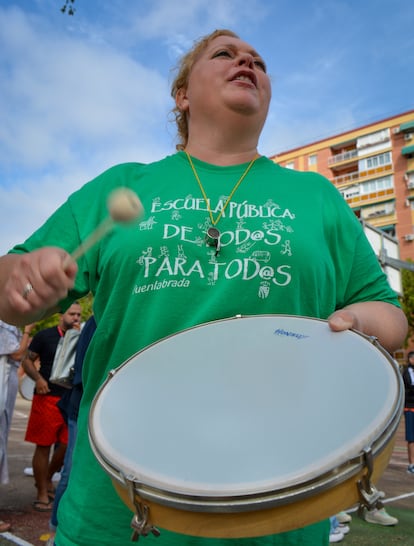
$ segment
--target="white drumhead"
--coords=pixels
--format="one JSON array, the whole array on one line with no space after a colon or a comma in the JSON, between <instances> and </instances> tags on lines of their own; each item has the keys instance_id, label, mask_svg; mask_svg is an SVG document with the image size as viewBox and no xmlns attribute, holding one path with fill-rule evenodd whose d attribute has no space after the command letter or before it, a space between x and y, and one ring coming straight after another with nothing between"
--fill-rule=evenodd
<instances>
[{"instance_id":1,"label":"white drumhead","mask_svg":"<svg viewBox=\"0 0 414 546\"><path fill-rule=\"evenodd\" d=\"M19 379L19 392L22 397L27 400L31 401L33 398L34 389L35 383L29 376L25 375Z\"/></svg>"},{"instance_id":2,"label":"white drumhead","mask_svg":"<svg viewBox=\"0 0 414 546\"><path fill-rule=\"evenodd\" d=\"M89 428L93 448L98 457L123 474L134 476L137 481L160 490L202 496L248 495L285 488L322 475L358 455L381 435L396 409L400 380L390 357L365 337L353 331L332 333L326 321L298 317L276 316L245 317L218 321L187 330L153 345L134 356L119 368L98 393L91 411Z\"/></svg>"}]
</instances>

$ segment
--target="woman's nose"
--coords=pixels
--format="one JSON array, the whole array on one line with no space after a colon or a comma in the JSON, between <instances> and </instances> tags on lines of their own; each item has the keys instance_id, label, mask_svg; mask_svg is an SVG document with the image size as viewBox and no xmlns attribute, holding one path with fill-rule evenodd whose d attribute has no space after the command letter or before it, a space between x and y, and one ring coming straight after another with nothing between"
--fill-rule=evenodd
<instances>
[{"instance_id":1,"label":"woman's nose","mask_svg":"<svg viewBox=\"0 0 414 546\"><path fill-rule=\"evenodd\" d=\"M241 53L239 56L239 65L246 65L249 67L253 67L254 65L254 61L253 56L249 53L245 52L247 53Z\"/></svg>"}]
</instances>

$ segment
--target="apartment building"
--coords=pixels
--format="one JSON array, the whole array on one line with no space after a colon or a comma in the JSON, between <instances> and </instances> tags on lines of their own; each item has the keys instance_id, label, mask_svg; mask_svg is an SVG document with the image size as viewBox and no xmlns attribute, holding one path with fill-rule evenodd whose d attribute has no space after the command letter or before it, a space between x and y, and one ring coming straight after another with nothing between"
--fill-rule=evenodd
<instances>
[{"instance_id":1,"label":"apartment building","mask_svg":"<svg viewBox=\"0 0 414 546\"><path fill-rule=\"evenodd\" d=\"M398 239L400 248L400 259L405 260L410 259L414 261L414 109L407 112L385 119L290 150L274 155L271 159L282 166L303 171L316 171L328 178L338 189L360 219Z\"/></svg>"}]
</instances>

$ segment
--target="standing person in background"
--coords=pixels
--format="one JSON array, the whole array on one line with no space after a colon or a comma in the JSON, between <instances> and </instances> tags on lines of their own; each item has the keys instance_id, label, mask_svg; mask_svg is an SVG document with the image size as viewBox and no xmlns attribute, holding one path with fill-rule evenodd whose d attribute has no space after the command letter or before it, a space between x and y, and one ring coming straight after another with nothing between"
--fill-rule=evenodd
<instances>
[{"instance_id":1,"label":"standing person in background","mask_svg":"<svg viewBox=\"0 0 414 546\"><path fill-rule=\"evenodd\" d=\"M61 498L67 487L72 464L72 456L77 434L77 421L80 403L83 391L82 384L82 371L83 363L88 346L96 329L96 322L92 315L82 327L77 346L74 366L73 387L64 394L58 404L59 409L61 410L67 421L68 429L68 442L66 451L60 480L57 487L50 522L50 528L54 534L58 525L58 509ZM45 546L53 546L54 538L50 538Z\"/></svg>"},{"instance_id":2,"label":"standing person in background","mask_svg":"<svg viewBox=\"0 0 414 546\"><path fill-rule=\"evenodd\" d=\"M338 543L345 539L345 535L349 533L350 527L344 523L340 523L336 515L331 517L330 518L330 526L329 543Z\"/></svg>"},{"instance_id":3,"label":"standing person in background","mask_svg":"<svg viewBox=\"0 0 414 546\"><path fill-rule=\"evenodd\" d=\"M41 331L36 334L30 344L26 357L23 361L23 366L25 373L35 381L35 389L26 433L25 440L36 444L32 462L35 485L37 489L37 497L33 504L33 508L38 511L50 511L53 505L54 489L52 482L53 475L61 469L68 439L67 426L57 405L60 398L65 392L65 388L52 384L49 380L56 351L60 338L64 336L67 330L80 327L81 309L79 303L75 302L60 317L58 325ZM36 368L35 361L40 358L40 370ZM51 448L57 444L52 456L50 456Z\"/></svg>"},{"instance_id":4,"label":"standing person in background","mask_svg":"<svg viewBox=\"0 0 414 546\"><path fill-rule=\"evenodd\" d=\"M34 324L30 324L25 327L23 333L15 326L6 323L0 320L0 484L7 484L9 481L7 450L8 439L18 388L18 369L29 344L30 338L30 334ZM5 532L10 528L10 524L0 520L0 532Z\"/></svg>"},{"instance_id":5,"label":"standing person in background","mask_svg":"<svg viewBox=\"0 0 414 546\"><path fill-rule=\"evenodd\" d=\"M404 410L405 426L405 433L407 445L408 457L408 463L407 473L414 476L414 351L409 351L407 359L407 366L403 373L403 378L405 390L405 406Z\"/></svg>"},{"instance_id":6,"label":"standing person in background","mask_svg":"<svg viewBox=\"0 0 414 546\"><path fill-rule=\"evenodd\" d=\"M285 169L258 153L258 141L267 116L271 95L271 85L264 60L254 48L229 30L216 31L198 41L182 59L172 87L180 144L178 153L151 164L130 163L113 167L72 195L33 236L0 259L0 315L20 325L68 305L92 290L97 328L87 353L83 369L83 393L78 420L78 432L69 484L59 506L59 523L55 540L57 546L129 546L131 513L117 495L110 479L94 457L88 438L88 419L91 402L110 371L146 346L192 326L239 315L287 314L325 319L333 332L354 328L377 339L390 352L401 346L407 332L407 321L357 218L333 185L319 174ZM325 546L329 544L329 519L293 531L255 538L237 539L209 539L184 535L161 529L160 537L148 536L142 540L149 546L239 546ZM125 185L138 194L148 215L139 225L118 226L75 264L69 255L107 216L107 199L113 190ZM202 354L194 366L209 366ZM266 256L265 267L257 256Z\"/></svg>"},{"instance_id":7,"label":"standing person in background","mask_svg":"<svg viewBox=\"0 0 414 546\"><path fill-rule=\"evenodd\" d=\"M360 507L359 511L362 515L363 519L368 523L380 525L389 527L397 525L400 522L397 518L389 514L386 509L382 506L383 507L369 509L365 507ZM383 498L385 497L385 493L381 492L383 493Z\"/></svg>"}]
</instances>

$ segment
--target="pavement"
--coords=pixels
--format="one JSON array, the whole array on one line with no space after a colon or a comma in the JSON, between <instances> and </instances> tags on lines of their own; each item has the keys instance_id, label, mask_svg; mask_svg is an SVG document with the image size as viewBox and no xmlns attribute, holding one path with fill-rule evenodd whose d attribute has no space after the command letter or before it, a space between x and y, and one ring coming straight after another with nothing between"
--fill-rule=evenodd
<instances>
[{"instance_id":1,"label":"pavement","mask_svg":"<svg viewBox=\"0 0 414 546\"><path fill-rule=\"evenodd\" d=\"M11 544L10 540L22 546L28 544L32 546L44 546L49 536L48 522L51 512L36 512L31 505L36 498L36 491L33 477L24 475L24 469L32 466L32 458L34 450L34 445L24 441L24 437L28 418L30 412L31 402L24 399L18 393L9 437L8 452L10 484L0 486L0 519L12 523L11 532L4 534L0 534L0 545L3 546L1 540L8 539L4 544ZM8 535L18 537L19 541L15 540Z\"/></svg>"},{"instance_id":2,"label":"pavement","mask_svg":"<svg viewBox=\"0 0 414 546\"><path fill-rule=\"evenodd\" d=\"M48 525L50 514L35 511L32 506L36 494L33 478L24 475L24 469L30 467L34 446L24 441L27 420L30 410L31 402L24 399L18 393L9 441L9 458L10 484L0 486L0 519L11 522L12 528L10 532L0 535L0 546L11 546L15 544L22 546L44 546L50 535ZM395 444L390 462L384 474L377 485L379 489L386 492L385 504L388 512L401 520L395 528L387 528L362 522L354 514L351 532L344 541L347 546L356 545L367 546L372 543L378 546L387 546L392 543L401 546L414 546L414 476L407 474L407 450L404 438L404 424L402 419L397 432ZM145 539L141 540L145 545Z\"/></svg>"}]
</instances>

